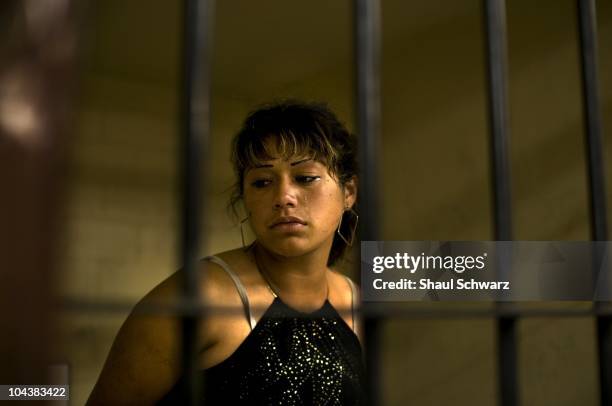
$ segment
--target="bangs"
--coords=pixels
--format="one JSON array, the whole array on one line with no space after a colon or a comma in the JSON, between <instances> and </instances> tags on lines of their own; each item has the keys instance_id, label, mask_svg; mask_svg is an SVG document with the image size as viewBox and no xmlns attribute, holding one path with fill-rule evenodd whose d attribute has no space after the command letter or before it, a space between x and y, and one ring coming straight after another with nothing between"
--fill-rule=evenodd
<instances>
[{"instance_id":1,"label":"bangs","mask_svg":"<svg viewBox=\"0 0 612 406\"><path fill-rule=\"evenodd\" d=\"M269 134L251 137L243 140L244 144L237 149L238 153L236 157L237 169L243 174L250 169L262 165L267 161L280 158L285 160L289 160L293 158L311 158L327 166L331 173L335 173L338 153L327 138L322 132L311 133L297 132L289 130L282 130L275 134Z\"/></svg>"}]
</instances>

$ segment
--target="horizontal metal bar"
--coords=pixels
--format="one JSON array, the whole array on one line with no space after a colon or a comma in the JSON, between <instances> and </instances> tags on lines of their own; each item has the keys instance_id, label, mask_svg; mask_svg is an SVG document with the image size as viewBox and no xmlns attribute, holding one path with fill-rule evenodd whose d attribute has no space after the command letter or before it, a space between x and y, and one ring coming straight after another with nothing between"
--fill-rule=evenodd
<instances>
[{"instance_id":1,"label":"horizontal metal bar","mask_svg":"<svg viewBox=\"0 0 612 406\"><path fill-rule=\"evenodd\" d=\"M509 316L532 317L583 317L603 315L612 315L612 305L595 306L591 301L582 308L548 309L530 309L517 306L499 307L462 309L452 308L413 308L406 306L370 303L362 307L357 307L353 310L362 316L381 319L418 318L485 318ZM178 315L189 313L196 315L207 313L234 315L244 315L243 306L208 306L200 304L190 304L186 301L181 303L169 304L156 303L140 304L135 307L133 303L120 301L96 301L73 298L62 300L58 308L60 311L80 314L99 313L126 313L134 310L138 314L174 314ZM342 315L350 315L352 311L350 307L344 308L337 307L336 311ZM267 307L254 306L250 308L257 312L265 311ZM415 302L414 305L422 306L424 302Z\"/></svg>"}]
</instances>

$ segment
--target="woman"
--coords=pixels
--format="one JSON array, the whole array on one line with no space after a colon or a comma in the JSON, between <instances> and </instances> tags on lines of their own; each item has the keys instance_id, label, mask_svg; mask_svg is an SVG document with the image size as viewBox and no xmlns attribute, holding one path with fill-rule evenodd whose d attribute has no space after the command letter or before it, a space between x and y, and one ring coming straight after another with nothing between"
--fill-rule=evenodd
<instances>
[{"instance_id":1,"label":"woman","mask_svg":"<svg viewBox=\"0 0 612 406\"><path fill-rule=\"evenodd\" d=\"M201 260L201 271L206 274L200 289L202 299L207 305L243 309L240 313L211 313L200 319L198 364L205 382L204 394L207 404L227 403L270 404L359 404L363 402L363 372L358 323L354 313L356 290L351 280L332 269L355 237L357 216L353 209L357 194L356 142L331 111L323 105L285 102L258 109L250 115L233 141L232 161L237 177L232 207L242 202L248 215L241 225L248 221L256 237L251 245ZM136 307L119 332L88 404L180 404L185 381L180 375L179 336L180 319L170 315L136 316L140 306L174 303L180 298L180 270L152 290Z\"/></svg>"}]
</instances>

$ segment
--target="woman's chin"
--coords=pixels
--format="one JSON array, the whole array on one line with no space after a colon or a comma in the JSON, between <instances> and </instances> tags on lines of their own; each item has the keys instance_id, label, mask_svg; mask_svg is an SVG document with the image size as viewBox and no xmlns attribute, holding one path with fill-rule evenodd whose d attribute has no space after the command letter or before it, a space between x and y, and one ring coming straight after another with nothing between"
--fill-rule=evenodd
<instances>
[{"instance_id":1,"label":"woman's chin","mask_svg":"<svg viewBox=\"0 0 612 406\"><path fill-rule=\"evenodd\" d=\"M312 244L305 240L301 238L292 237L288 237L281 240L277 240L264 245L266 248L275 254L281 256L290 258L294 257L298 257L303 255L313 250Z\"/></svg>"}]
</instances>

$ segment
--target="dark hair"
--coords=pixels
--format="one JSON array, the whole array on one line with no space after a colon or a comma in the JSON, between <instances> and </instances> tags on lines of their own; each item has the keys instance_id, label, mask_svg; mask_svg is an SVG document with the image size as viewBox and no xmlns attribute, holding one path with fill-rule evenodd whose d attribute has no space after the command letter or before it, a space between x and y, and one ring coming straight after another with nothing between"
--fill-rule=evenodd
<instances>
[{"instance_id":1,"label":"dark hair","mask_svg":"<svg viewBox=\"0 0 612 406\"><path fill-rule=\"evenodd\" d=\"M324 164L342 187L352 178L358 174L356 139L345 127L325 104L301 102L294 100L287 100L262 106L248 115L241 129L232 139L231 160L237 180L234 186L229 206L237 218L236 204L243 199L243 183L246 170L274 158L266 148L268 139L273 138L277 140L277 149L281 156L287 158L294 156L308 156ZM346 243L336 234L333 241L327 266L333 266L346 250ZM340 232L349 239L356 220L355 216L345 212L343 216Z\"/></svg>"}]
</instances>

